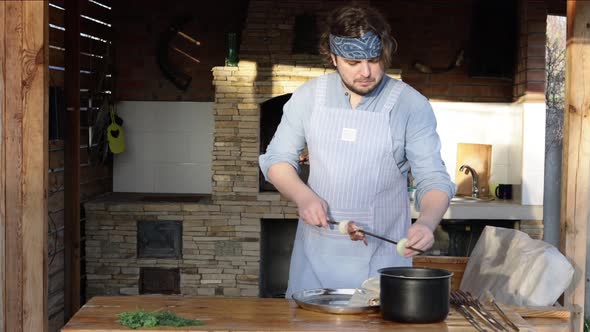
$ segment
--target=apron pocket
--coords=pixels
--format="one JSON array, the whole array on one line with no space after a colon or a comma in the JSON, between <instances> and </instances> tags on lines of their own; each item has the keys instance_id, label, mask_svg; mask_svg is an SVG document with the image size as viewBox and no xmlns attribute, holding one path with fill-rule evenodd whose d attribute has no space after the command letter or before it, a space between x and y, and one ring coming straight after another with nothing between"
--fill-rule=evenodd
<instances>
[{"instance_id":1,"label":"apron pocket","mask_svg":"<svg viewBox=\"0 0 590 332\"><path fill-rule=\"evenodd\" d=\"M361 241L351 241L348 235L340 234L336 226L331 229L325 229L306 224L304 226L304 252L315 274L324 288L357 288L361 287L362 282L368 278L369 272L369 267L373 250Z\"/></svg>"}]
</instances>

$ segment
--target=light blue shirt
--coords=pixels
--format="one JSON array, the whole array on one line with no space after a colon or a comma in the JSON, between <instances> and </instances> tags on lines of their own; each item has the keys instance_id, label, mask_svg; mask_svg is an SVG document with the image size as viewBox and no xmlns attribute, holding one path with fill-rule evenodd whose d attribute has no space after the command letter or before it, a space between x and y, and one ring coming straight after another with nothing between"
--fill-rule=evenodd
<instances>
[{"instance_id":1,"label":"light blue shirt","mask_svg":"<svg viewBox=\"0 0 590 332\"><path fill-rule=\"evenodd\" d=\"M416 207L419 208L419 203L426 192L434 189L446 192L451 199L455 192L455 185L451 180L440 155L441 144L436 129L436 120L429 101L422 94L407 85L401 93L390 114L390 125L394 158L400 171L405 177L410 169L416 186ZM306 135L314 106L317 79L312 79L296 89L291 98L284 106L282 119L265 153L259 157L260 168L268 181L268 169L274 164L281 162L288 162L299 172L299 156L306 146ZM382 110L393 85L386 83L393 78L385 76L376 89L362 98L355 110L377 112ZM342 109L352 109L349 100L349 94L342 85L340 77L337 73L330 73L328 77L328 83L326 100L327 106Z\"/></svg>"}]
</instances>

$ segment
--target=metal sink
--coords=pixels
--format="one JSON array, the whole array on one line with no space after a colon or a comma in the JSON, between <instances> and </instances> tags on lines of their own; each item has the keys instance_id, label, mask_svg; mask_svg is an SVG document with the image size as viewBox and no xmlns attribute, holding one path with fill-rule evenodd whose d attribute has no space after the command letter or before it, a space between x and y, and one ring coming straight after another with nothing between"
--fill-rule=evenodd
<instances>
[{"instance_id":1,"label":"metal sink","mask_svg":"<svg viewBox=\"0 0 590 332\"><path fill-rule=\"evenodd\" d=\"M462 195L456 195L451 199L451 203L455 202L460 203L475 203L480 202L478 203L494 201L493 200L495 199L492 197L480 197L478 198L470 196Z\"/></svg>"}]
</instances>

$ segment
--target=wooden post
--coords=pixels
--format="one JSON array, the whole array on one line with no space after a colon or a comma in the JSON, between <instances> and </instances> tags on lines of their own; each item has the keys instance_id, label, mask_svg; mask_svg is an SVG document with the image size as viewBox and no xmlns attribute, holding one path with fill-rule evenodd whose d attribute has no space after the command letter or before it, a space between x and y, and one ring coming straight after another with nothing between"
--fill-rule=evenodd
<instances>
[{"instance_id":1,"label":"wooden post","mask_svg":"<svg viewBox=\"0 0 590 332\"><path fill-rule=\"evenodd\" d=\"M4 148L5 105L6 86L5 83L6 79L5 66L5 62L0 59L0 243L0 271L0 281L4 281L0 285L0 299L6 299L5 294L7 284L5 271L6 267L6 253L5 249L6 233L6 221L5 204L6 202L4 198L6 193L5 176L6 161L4 156L5 146ZM6 18L6 6L3 2L0 6L0 35L0 55L2 59L5 59L6 30L7 26L5 22ZM0 301L0 331L4 331L6 326L5 314L6 310L5 301Z\"/></svg>"},{"instance_id":2,"label":"wooden post","mask_svg":"<svg viewBox=\"0 0 590 332\"><path fill-rule=\"evenodd\" d=\"M47 331L47 201L48 139L47 135L48 107L48 50L46 41L48 37L48 1L1 1L0 6L0 158L0 244L1 295L0 331Z\"/></svg>"},{"instance_id":3,"label":"wooden post","mask_svg":"<svg viewBox=\"0 0 590 332\"><path fill-rule=\"evenodd\" d=\"M567 36L566 101L564 118L563 163L561 211L561 249L574 265L575 269L574 280L564 295L565 304L571 304L578 305L581 309L581 313L572 319L572 331L582 331L584 314L587 225L590 219L590 86L588 82L590 78L590 35L590 2L570 0L567 4Z\"/></svg>"},{"instance_id":4,"label":"wooden post","mask_svg":"<svg viewBox=\"0 0 590 332\"><path fill-rule=\"evenodd\" d=\"M80 279L81 275L80 262L80 236L81 232L80 223L80 0L65 0L65 73L64 82L66 105L66 121L64 137L64 246L65 294L64 316L66 321L80 308Z\"/></svg>"}]
</instances>

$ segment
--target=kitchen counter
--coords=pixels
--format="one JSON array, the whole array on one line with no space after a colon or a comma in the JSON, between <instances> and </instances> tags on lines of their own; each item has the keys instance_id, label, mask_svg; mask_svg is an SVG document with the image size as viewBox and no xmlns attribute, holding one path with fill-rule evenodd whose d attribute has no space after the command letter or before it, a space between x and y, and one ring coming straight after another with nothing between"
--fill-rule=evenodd
<instances>
[{"instance_id":1,"label":"kitchen counter","mask_svg":"<svg viewBox=\"0 0 590 332\"><path fill-rule=\"evenodd\" d=\"M543 206L535 205L523 205L519 202L514 200L495 200L487 202L452 202L442 219L474 219L497 220L543 220ZM420 215L415 209L413 200L411 203L411 217L416 218Z\"/></svg>"},{"instance_id":2,"label":"kitchen counter","mask_svg":"<svg viewBox=\"0 0 590 332\"><path fill-rule=\"evenodd\" d=\"M127 311L144 310L151 311L165 309L185 318L202 320L205 325L181 328L161 327L138 329L136 331L162 332L167 331L334 331L389 331L408 332L412 331L425 332L465 332L476 331L463 317L453 310L444 322L432 324L404 324L382 320L379 313L353 315L339 315L318 313L298 308L294 301L285 299L243 298L159 296L102 296L93 298L79 310L63 328L61 332L131 331L117 322L119 313ZM568 330L568 321L564 319L544 319L533 321L525 320L513 311L507 310L509 317L524 331L546 331L559 332Z\"/></svg>"},{"instance_id":3,"label":"kitchen counter","mask_svg":"<svg viewBox=\"0 0 590 332\"><path fill-rule=\"evenodd\" d=\"M543 220L543 205L522 205L519 200L496 200L488 202L452 202L442 219L461 219L508 220ZM87 209L94 210L106 209L117 211L121 211L127 208L133 211L137 211L137 205L153 204L155 206L168 206L176 204L181 204L189 209L193 210L199 207L205 211L218 211L218 208L210 195L168 195L125 193L112 193L86 203ZM274 202L282 199L278 192L263 192L258 194L259 199L265 202ZM294 203L288 202L282 210L289 209L293 210L281 215L273 214L276 218L296 218L297 209ZM415 210L414 201L410 201L411 218L417 218L420 213ZM287 213L293 213L287 217ZM161 207L156 211L161 211Z\"/></svg>"}]
</instances>

